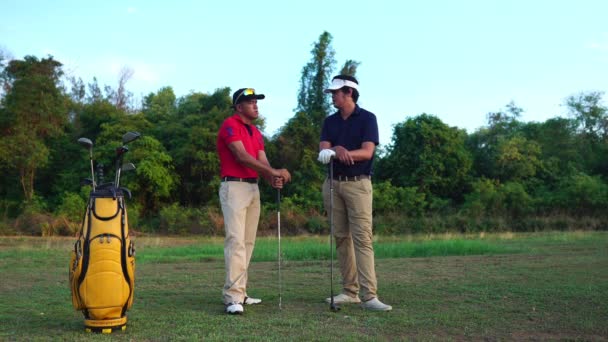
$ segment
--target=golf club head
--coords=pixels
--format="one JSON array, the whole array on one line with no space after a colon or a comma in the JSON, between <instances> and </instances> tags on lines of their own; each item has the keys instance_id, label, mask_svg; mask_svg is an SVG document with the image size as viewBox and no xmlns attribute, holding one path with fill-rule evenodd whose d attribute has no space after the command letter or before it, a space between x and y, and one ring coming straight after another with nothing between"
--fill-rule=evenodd
<instances>
[{"instance_id":1,"label":"golf club head","mask_svg":"<svg viewBox=\"0 0 608 342\"><path fill-rule=\"evenodd\" d=\"M330 305L330 309L332 312L336 312L340 311L340 307L335 303L333 301Z\"/></svg>"},{"instance_id":2,"label":"golf club head","mask_svg":"<svg viewBox=\"0 0 608 342\"><path fill-rule=\"evenodd\" d=\"M127 199L131 199L132 197L131 191L128 189L124 187L120 187L120 189L123 193L124 194L129 198Z\"/></svg>"},{"instance_id":3,"label":"golf club head","mask_svg":"<svg viewBox=\"0 0 608 342\"><path fill-rule=\"evenodd\" d=\"M77 140L78 143L90 149L91 147L92 149L93 144L91 140L87 138L83 137L82 137Z\"/></svg>"},{"instance_id":4,"label":"golf club head","mask_svg":"<svg viewBox=\"0 0 608 342\"><path fill-rule=\"evenodd\" d=\"M123 172L126 171L131 171L136 169L135 165L132 163L126 163L122 165L121 169Z\"/></svg>"},{"instance_id":5,"label":"golf club head","mask_svg":"<svg viewBox=\"0 0 608 342\"><path fill-rule=\"evenodd\" d=\"M123 145L117 148L116 149L116 155L119 156L120 156L125 153L129 151L128 147Z\"/></svg>"},{"instance_id":6,"label":"golf club head","mask_svg":"<svg viewBox=\"0 0 608 342\"><path fill-rule=\"evenodd\" d=\"M140 138L141 134L137 132L133 132L132 131L125 133L122 138L123 145L124 144L126 144Z\"/></svg>"},{"instance_id":7,"label":"golf club head","mask_svg":"<svg viewBox=\"0 0 608 342\"><path fill-rule=\"evenodd\" d=\"M80 183L81 185L82 186L86 186L84 185L91 186L93 185L93 181L89 178L86 178L82 179Z\"/></svg>"}]
</instances>

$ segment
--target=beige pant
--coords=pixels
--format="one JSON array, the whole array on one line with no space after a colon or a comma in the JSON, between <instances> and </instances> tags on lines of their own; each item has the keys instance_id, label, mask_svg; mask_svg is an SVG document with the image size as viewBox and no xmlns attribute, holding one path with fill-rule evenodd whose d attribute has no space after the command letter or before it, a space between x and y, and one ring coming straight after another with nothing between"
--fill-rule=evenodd
<instances>
[{"instance_id":1,"label":"beige pant","mask_svg":"<svg viewBox=\"0 0 608 342\"><path fill-rule=\"evenodd\" d=\"M361 288L362 299L366 301L377 297L377 282L375 270L372 231L372 184L369 178L357 181L333 181L334 189L333 215L334 219L334 233L338 259L343 280L343 289L345 293L355 296L359 295L359 288ZM324 205L327 212L330 213L330 181L326 179L323 186Z\"/></svg>"},{"instance_id":2,"label":"beige pant","mask_svg":"<svg viewBox=\"0 0 608 342\"><path fill-rule=\"evenodd\" d=\"M222 293L224 303L227 304L235 302L242 303L246 294L246 290L248 274L248 268L254 247L260 212L260 195L258 185L249 183L228 181L221 183L219 193L220 201L224 219L225 235L224 249L226 277Z\"/></svg>"}]
</instances>

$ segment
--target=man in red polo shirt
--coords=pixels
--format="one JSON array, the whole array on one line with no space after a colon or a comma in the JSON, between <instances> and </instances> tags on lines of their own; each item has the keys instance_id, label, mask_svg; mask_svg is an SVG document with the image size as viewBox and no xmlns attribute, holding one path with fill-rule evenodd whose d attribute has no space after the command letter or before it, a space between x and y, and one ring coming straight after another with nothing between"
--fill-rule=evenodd
<instances>
[{"instance_id":1,"label":"man in red polo shirt","mask_svg":"<svg viewBox=\"0 0 608 342\"><path fill-rule=\"evenodd\" d=\"M278 189L291 180L291 174L285 169L273 169L268 161L264 149L264 143L262 135L253 122L259 115L257 101L265 98L264 94L256 94L253 88L241 88L233 94L234 115L224 121L218 133L217 148L220 161L221 183L219 194L224 220L225 234L224 254L226 275L223 290L223 300L228 314L243 314L243 304L258 304L262 300L248 297L246 289L249 264L254 247L260 212L260 195L258 187L258 175L263 176L273 187Z\"/></svg>"}]
</instances>

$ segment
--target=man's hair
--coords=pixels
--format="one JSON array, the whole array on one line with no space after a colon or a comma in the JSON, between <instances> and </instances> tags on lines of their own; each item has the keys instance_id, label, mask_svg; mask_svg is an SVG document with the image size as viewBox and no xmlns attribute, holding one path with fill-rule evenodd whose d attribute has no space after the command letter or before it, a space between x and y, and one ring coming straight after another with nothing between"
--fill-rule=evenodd
<instances>
[{"instance_id":1,"label":"man's hair","mask_svg":"<svg viewBox=\"0 0 608 342\"><path fill-rule=\"evenodd\" d=\"M352 96L354 103L357 103L359 97L359 93L358 90L347 86L340 88L340 90L344 93L348 93L348 89L352 89ZM345 80L353 82L357 84L359 84L355 77L348 75L338 75L334 77L333 76L332 80L337 79Z\"/></svg>"}]
</instances>

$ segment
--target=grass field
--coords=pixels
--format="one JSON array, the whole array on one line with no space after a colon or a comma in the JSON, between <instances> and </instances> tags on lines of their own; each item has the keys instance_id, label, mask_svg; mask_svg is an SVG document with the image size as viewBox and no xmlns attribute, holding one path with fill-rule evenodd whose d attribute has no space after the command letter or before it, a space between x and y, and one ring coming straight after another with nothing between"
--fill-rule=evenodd
<instances>
[{"instance_id":1,"label":"grass field","mask_svg":"<svg viewBox=\"0 0 608 342\"><path fill-rule=\"evenodd\" d=\"M608 341L608 232L561 232L556 233L380 237L375 244L380 299L394 306L393 311L377 313L364 311L357 306L343 306L340 312L334 314L322 300L329 295L329 244L327 237L282 238L283 262L282 311L278 309L277 240L269 237L259 239L250 271L249 294L264 300L260 305L247 307L243 316L224 315L221 294L224 274L222 240L215 238L198 238L136 237L137 252L135 304L128 314L129 319L127 331L112 333L111 340L157 341L162 340L240 340L244 341L289 340L317 341L438 340L581 340ZM0 340L109 340L107 335L85 334L81 313L73 310L67 281L69 254L74 238L51 238L0 237ZM336 293L340 277L336 275L334 283Z\"/></svg>"}]
</instances>

